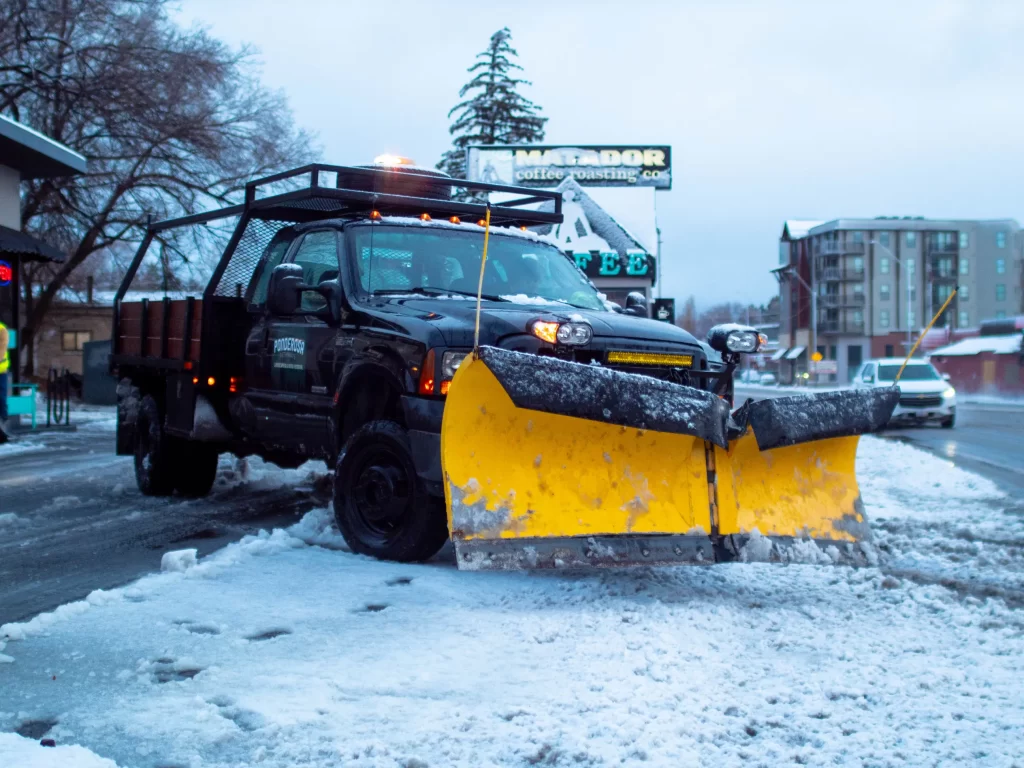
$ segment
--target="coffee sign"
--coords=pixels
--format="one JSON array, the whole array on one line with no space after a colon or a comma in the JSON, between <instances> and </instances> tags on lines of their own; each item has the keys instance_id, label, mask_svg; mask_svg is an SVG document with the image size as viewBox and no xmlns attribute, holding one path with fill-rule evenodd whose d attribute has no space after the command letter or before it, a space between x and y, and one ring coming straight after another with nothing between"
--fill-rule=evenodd
<instances>
[{"instance_id":1,"label":"coffee sign","mask_svg":"<svg viewBox=\"0 0 1024 768\"><path fill-rule=\"evenodd\" d=\"M572 177L582 186L671 188L671 147L664 145L586 145L564 146L542 145L482 145L469 147L467 151L467 178L476 181L520 186L553 187L568 177Z\"/></svg>"}]
</instances>

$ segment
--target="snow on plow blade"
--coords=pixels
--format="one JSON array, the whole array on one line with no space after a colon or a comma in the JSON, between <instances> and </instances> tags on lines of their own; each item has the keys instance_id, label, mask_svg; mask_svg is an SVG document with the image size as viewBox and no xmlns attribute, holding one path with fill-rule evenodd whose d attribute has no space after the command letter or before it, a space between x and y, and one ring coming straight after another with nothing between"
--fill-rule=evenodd
<instances>
[{"instance_id":1,"label":"snow on plow blade","mask_svg":"<svg viewBox=\"0 0 1024 768\"><path fill-rule=\"evenodd\" d=\"M759 426L788 412L756 408L757 402L736 413L745 420L738 426L731 422L727 403L708 392L623 372L485 347L464 361L453 380L445 407L441 446L450 529L460 569L501 569L648 564L709 563L737 556L736 539L722 534L750 534L749 522L778 507L760 504L772 494L773 475L748 455L762 453L754 438ZM773 531L774 536L813 535L825 526L791 519L792 514L810 514L800 505L796 513L787 512ZM730 489L726 513L716 507L715 462L729 475ZM763 490L749 498L745 489L736 490L744 475L757 476ZM770 446L769 462L790 460L776 449L800 449L800 445ZM823 483L847 465L828 457ZM779 486L783 497L802 486L788 477ZM843 489L855 488L852 450ZM730 442L729 432L742 436ZM844 435L854 434L846 424Z\"/></svg>"}]
</instances>

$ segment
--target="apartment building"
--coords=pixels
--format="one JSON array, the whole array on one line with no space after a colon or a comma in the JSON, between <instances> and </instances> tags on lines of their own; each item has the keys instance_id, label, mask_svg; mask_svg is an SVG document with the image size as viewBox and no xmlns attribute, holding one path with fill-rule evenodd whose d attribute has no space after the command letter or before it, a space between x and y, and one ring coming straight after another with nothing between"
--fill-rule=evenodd
<instances>
[{"instance_id":1,"label":"apartment building","mask_svg":"<svg viewBox=\"0 0 1024 768\"><path fill-rule=\"evenodd\" d=\"M977 327L982 320L1007 317L1024 312L1024 234L1016 220L936 220L919 217L879 217L872 219L837 219L829 222L791 220L785 223L780 240L779 266L772 270L779 279L781 312L778 361L785 377L806 372L813 334L823 359L837 361L835 380L848 381L865 358L905 354L909 346L958 285L960 291L938 323L954 329ZM816 297L816 318L812 318L811 291Z\"/></svg>"}]
</instances>

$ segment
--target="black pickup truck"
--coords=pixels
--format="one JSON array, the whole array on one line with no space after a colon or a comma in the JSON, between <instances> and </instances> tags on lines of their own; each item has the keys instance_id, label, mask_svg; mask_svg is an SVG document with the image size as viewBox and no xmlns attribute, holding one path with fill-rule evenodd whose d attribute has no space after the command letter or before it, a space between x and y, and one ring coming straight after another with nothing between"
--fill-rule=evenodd
<instances>
[{"instance_id":1,"label":"black pickup truck","mask_svg":"<svg viewBox=\"0 0 1024 768\"><path fill-rule=\"evenodd\" d=\"M151 225L116 296L111 370L119 379L117 453L134 456L137 485L143 494L201 496L211 490L220 454L256 455L287 468L320 458L335 470L335 511L339 527L354 551L388 559L419 560L435 554L447 537L439 442L446 393L455 371L474 343L475 313L486 217L490 216L488 256L484 270L479 335L481 344L606 366L731 395L731 354L719 344L727 364L709 360L710 348L679 327L650 319L641 296L634 297L625 309L609 303L563 251L529 229L562 221L559 193L456 180L421 169L313 165L248 183L243 205ZM201 226L224 217L237 217L238 223L202 295L125 300L150 247L175 228ZM498 205L456 199L454 186L479 197L493 191L522 195Z\"/></svg>"}]
</instances>

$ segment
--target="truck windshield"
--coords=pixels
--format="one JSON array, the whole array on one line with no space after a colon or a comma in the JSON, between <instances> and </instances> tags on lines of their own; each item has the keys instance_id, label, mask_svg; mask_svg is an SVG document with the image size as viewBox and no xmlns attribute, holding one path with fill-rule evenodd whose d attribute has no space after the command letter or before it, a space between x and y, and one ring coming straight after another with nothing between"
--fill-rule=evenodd
<instances>
[{"instance_id":1,"label":"truck windshield","mask_svg":"<svg viewBox=\"0 0 1024 768\"><path fill-rule=\"evenodd\" d=\"M414 226L393 226L372 224L352 228L356 261L361 287L369 293L446 293L475 296L477 292L483 243L483 232ZM483 284L483 295L520 303L555 303L591 310L606 311L604 303L596 290L568 257L553 246L527 238L497 234L492 229Z\"/></svg>"},{"instance_id":2,"label":"truck windshield","mask_svg":"<svg viewBox=\"0 0 1024 768\"><path fill-rule=\"evenodd\" d=\"M940 376L934 367L930 364L916 363L918 364L908 364L902 374L901 381L923 381L940 379ZM878 376L879 381L894 381L896 375L900 369L900 365L879 365Z\"/></svg>"}]
</instances>

